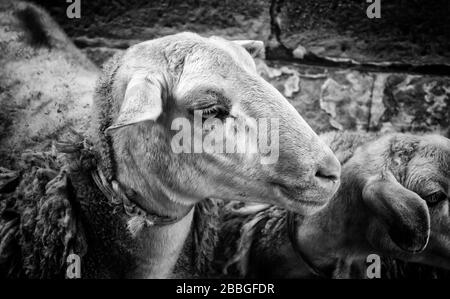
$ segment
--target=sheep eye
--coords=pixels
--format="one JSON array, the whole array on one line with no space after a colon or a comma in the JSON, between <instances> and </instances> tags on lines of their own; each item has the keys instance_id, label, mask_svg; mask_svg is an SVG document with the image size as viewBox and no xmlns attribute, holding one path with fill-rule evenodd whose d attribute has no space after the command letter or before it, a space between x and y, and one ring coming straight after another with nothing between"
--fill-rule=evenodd
<instances>
[{"instance_id":1,"label":"sheep eye","mask_svg":"<svg viewBox=\"0 0 450 299\"><path fill-rule=\"evenodd\" d=\"M437 192L436 192L424 197L424 200L429 204L436 204L442 201L447 200L447 196L444 192L440 191L439 191Z\"/></svg>"},{"instance_id":2,"label":"sheep eye","mask_svg":"<svg viewBox=\"0 0 450 299\"><path fill-rule=\"evenodd\" d=\"M219 105L215 105L213 106L207 107L199 110L203 111L202 112L202 116L204 120L205 119L213 117L221 119L223 119L229 116L229 112L228 109L223 106Z\"/></svg>"}]
</instances>

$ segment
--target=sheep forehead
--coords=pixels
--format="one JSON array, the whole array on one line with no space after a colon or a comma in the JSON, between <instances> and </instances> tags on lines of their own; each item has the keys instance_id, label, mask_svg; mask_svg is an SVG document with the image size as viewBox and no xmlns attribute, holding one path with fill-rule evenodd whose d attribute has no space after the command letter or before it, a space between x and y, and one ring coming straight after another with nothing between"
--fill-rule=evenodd
<instances>
[{"instance_id":1,"label":"sheep forehead","mask_svg":"<svg viewBox=\"0 0 450 299\"><path fill-rule=\"evenodd\" d=\"M229 77L237 73L257 74L254 62L250 55L241 47L229 41L218 38L212 38L208 39L199 40L193 47L191 51L186 55L184 69L185 72L190 72L196 74L201 74L205 77L218 74L224 77Z\"/></svg>"},{"instance_id":2,"label":"sheep forehead","mask_svg":"<svg viewBox=\"0 0 450 299\"><path fill-rule=\"evenodd\" d=\"M254 61L250 54L242 47L230 41L224 39L220 37L213 36L208 39L216 46L222 49L230 54L234 59L236 61L246 67L249 67L251 71L256 71L256 66Z\"/></svg>"},{"instance_id":3,"label":"sheep forehead","mask_svg":"<svg viewBox=\"0 0 450 299\"><path fill-rule=\"evenodd\" d=\"M379 169L380 167L397 168L406 168L415 156L433 157L433 159L437 156L442 157L444 152L449 152L445 150L447 142L443 136L420 136L407 134L395 133L393 134L388 134L380 137L367 143L356 150L354 156L363 161L365 165L368 165L369 167ZM394 171L399 169L390 169ZM435 153L439 153L439 155L435 155Z\"/></svg>"},{"instance_id":4,"label":"sheep forehead","mask_svg":"<svg viewBox=\"0 0 450 299\"><path fill-rule=\"evenodd\" d=\"M450 155L450 140L440 135L421 135L399 134L394 134L389 137L390 143L390 156L402 155L407 156L407 161L411 161L415 157L420 157L422 160L427 158L430 163L437 162L440 164L448 164Z\"/></svg>"},{"instance_id":5,"label":"sheep forehead","mask_svg":"<svg viewBox=\"0 0 450 299\"><path fill-rule=\"evenodd\" d=\"M426 135L428 136L423 136L420 145L417 155L419 157L424 161L426 161L431 165L435 166L436 170L439 170L441 175L446 176L448 179L450 175L450 140L442 136L436 135Z\"/></svg>"},{"instance_id":6,"label":"sheep forehead","mask_svg":"<svg viewBox=\"0 0 450 299\"><path fill-rule=\"evenodd\" d=\"M419 191L436 191L436 189L443 188L447 191L450 187L450 140L442 136L436 135L425 135L418 137L420 143L415 153L408 166L408 181L410 185Z\"/></svg>"},{"instance_id":7,"label":"sheep forehead","mask_svg":"<svg viewBox=\"0 0 450 299\"><path fill-rule=\"evenodd\" d=\"M266 91L266 97L270 94L256 71L253 59L241 46L219 38L213 39L205 39L197 43L191 47L191 52L186 55L184 59L183 70L177 84L174 94L175 97L181 99L190 91L195 90L204 90L211 89L223 94L230 99L234 99L245 98L250 100L250 94L259 99L264 94L262 90Z\"/></svg>"},{"instance_id":8,"label":"sheep forehead","mask_svg":"<svg viewBox=\"0 0 450 299\"><path fill-rule=\"evenodd\" d=\"M127 51L126 56L127 67L123 68L126 74L132 74L134 70L139 70L148 65L149 69L155 68L161 70L168 70L174 78L173 82L177 82L176 87L172 92L175 97L180 99L191 90L204 89L211 89L226 93L232 99L234 94L247 94L245 90L259 90L261 85L252 58L244 48L230 41L217 37L205 38L195 34L186 32L141 43L134 46ZM129 75L122 77L129 78Z\"/></svg>"},{"instance_id":9,"label":"sheep forehead","mask_svg":"<svg viewBox=\"0 0 450 299\"><path fill-rule=\"evenodd\" d=\"M411 190L417 192L430 192L434 191L438 188L450 189L450 140L442 136L436 135L415 135L395 133L383 136L365 144L357 149L353 156L353 161L357 162L359 172L365 172L369 175L385 169L390 169L402 185ZM356 165L350 165L352 169Z\"/></svg>"},{"instance_id":10,"label":"sheep forehead","mask_svg":"<svg viewBox=\"0 0 450 299\"><path fill-rule=\"evenodd\" d=\"M216 72L222 69L229 70L234 67L240 67L252 72L256 72L254 61L248 52L240 46L230 41L217 37L206 38L196 34L188 32L183 32L178 34L168 36L140 43L130 48L127 52L127 60L130 65L134 65L129 61L136 61L136 65L142 67L142 61L148 59L151 64L156 63L162 65L166 63L169 64L169 68L174 65L178 66L181 65L185 68L192 68L197 71L200 70L207 72Z\"/></svg>"}]
</instances>

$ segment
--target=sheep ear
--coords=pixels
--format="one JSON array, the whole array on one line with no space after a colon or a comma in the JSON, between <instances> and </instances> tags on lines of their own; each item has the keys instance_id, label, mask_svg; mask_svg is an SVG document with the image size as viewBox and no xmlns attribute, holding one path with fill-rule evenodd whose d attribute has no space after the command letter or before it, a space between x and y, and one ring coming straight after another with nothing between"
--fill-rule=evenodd
<instances>
[{"instance_id":1,"label":"sheep ear","mask_svg":"<svg viewBox=\"0 0 450 299\"><path fill-rule=\"evenodd\" d=\"M363 190L363 201L370 210L375 213L377 217L384 225L390 237L394 243L402 249L411 252L415 252L422 251L427 245L430 234L430 215L425 201L417 194L403 187L390 172L386 172L379 176L369 179Z\"/></svg>"},{"instance_id":2,"label":"sheep ear","mask_svg":"<svg viewBox=\"0 0 450 299\"><path fill-rule=\"evenodd\" d=\"M250 54L253 58L264 58L265 54L265 49L263 41L255 40L236 40L232 42L234 42L245 48Z\"/></svg>"},{"instance_id":3,"label":"sheep ear","mask_svg":"<svg viewBox=\"0 0 450 299\"><path fill-rule=\"evenodd\" d=\"M151 120L155 121L162 113L162 92L163 90L161 82L152 76L141 74L136 74L131 79L127 86L123 102L118 116L115 122L111 126L106 129L106 132L126 126L142 122Z\"/></svg>"}]
</instances>

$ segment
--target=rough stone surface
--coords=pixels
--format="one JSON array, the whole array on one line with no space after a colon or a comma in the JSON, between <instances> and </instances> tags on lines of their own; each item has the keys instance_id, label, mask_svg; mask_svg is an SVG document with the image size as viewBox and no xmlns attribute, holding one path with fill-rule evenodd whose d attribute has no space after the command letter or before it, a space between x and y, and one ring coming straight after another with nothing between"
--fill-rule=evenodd
<instances>
[{"instance_id":1,"label":"rough stone surface","mask_svg":"<svg viewBox=\"0 0 450 299\"><path fill-rule=\"evenodd\" d=\"M381 1L381 18L368 19L366 11L370 4L365 1L343 0L330 1L326 0L274 0L279 7L278 11L273 17L277 19L281 32L279 37L281 42L290 49L294 50L300 45L318 55L354 59L358 61L393 61L418 64L427 63L432 64L449 63L450 45L450 2L446 0L427 1L423 0L406 1L402 0Z\"/></svg>"},{"instance_id":2,"label":"rough stone surface","mask_svg":"<svg viewBox=\"0 0 450 299\"><path fill-rule=\"evenodd\" d=\"M146 40L183 31L192 31L207 35L220 35L225 37L261 39L266 39L270 31L269 11L270 1L264 0L249 1L229 0L169 0L157 0L153 1L139 0L121 0L111 1L107 0L87 1L81 1L81 19L68 19L66 15L67 1L51 0L35 0L35 2L46 7L57 22L61 24L69 36L75 36L104 37L116 39L133 39Z\"/></svg>"},{"instance_id":3,"label":"rough stone surface","mask_svg":"<svg viewBox=\"0 0 450 299\"><path fill-rule=\"evenodd\" d=\"M450 78L443 77L420 76L405 74L359 72L354 70L336 69L292 64L288 66L275 62L265 62L261 60L257 64L260 74L286 96L298 111L317 132L332 130L393 131L410 132L437 132L450 137Z\"/></svg>"},{"instance_id":4,"label":"rough stone surface","mask_svg":"<svg viewBox=\"0 0 450 299\"><path fill-rule=\"evenodd\" d=\"M368 19L366 11L370 4L365 1L343 0L265 0L247 1L229 0L225 1L191 0L158 0L154 1L138 0L127 1L123 0L110 1L106 0L81 1L81 19L69 19L66 15L66 10L69 4L64 1L54 0L32 0L48 9L56 20L72 38L105 38L116 41L129 40L145 40L182 31L192 31L205 35L220 35L228 38L245 39L260 39L266 41L269 46L277 45L276 38L286 47L291 54L300 59L308 52L321 56L340 58L347 58L362 62L382 62L391 61L409 64L450 64L450 2L446 0L437 0L431 1L421 0L407 1L403 0L381 1L381 19Z\"/></svg>"}]
</instances>

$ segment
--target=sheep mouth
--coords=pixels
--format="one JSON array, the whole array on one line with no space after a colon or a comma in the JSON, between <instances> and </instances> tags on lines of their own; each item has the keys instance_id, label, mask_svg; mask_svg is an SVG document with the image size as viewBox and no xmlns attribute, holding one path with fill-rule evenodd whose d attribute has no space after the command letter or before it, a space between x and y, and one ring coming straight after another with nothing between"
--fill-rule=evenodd
<instances>
[{"instance_id":1,"label":"sheep mouth","mask_svg":"<svg viewBox=\"0 0 450 299\"><path fill-rule=\"evenodd\" d=\"M300 188L291 188L283 184L277 183L272 183L272 186L273 185L278 198L282 198L282 199L291 203L299 204L304 206L315 207L322 207L328 203L328 200L306 200L299 198L298 193L292 191Z\"/></svg>"}]
</instances>

